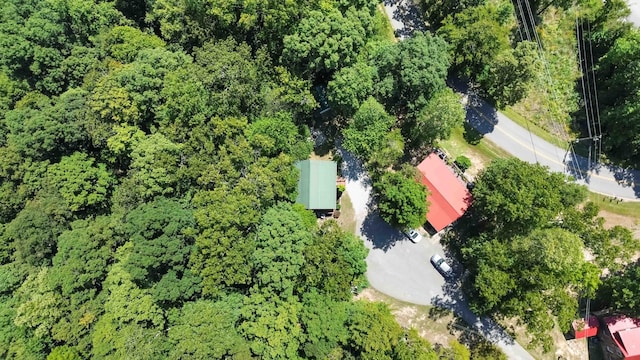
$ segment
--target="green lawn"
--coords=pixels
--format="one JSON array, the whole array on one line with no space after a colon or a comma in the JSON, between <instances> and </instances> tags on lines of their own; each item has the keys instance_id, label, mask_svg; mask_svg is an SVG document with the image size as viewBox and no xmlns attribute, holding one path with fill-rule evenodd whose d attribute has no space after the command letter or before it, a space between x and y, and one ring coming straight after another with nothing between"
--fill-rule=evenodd
<instances>
[{"instance_id":1,"label":"green lawn","mask_svg":"<svg viewBox=\"0 0 640 360\"><path fill-rule=\"evenodd\" d=\"M640 202L622 202L618 203L612 200L612 197L589 192L588 199L592 201L598 205L601 210L623 216L631 218L640 223Z\"/></svg>"},{"instance_id":2,"label":"green lawn","mask_svg":"<svg viewBox=\"0 0 640 360\"><path fill-rule=\"evenodd\" d=\"M442 148L454 158L461 155L469 157L472 161L473 167L482 168L490 163L492 159L510 157L511 155L487 139L482 138L480 133L468 127L459 127L454 129L449 139L438 143L438 146Z\"/></svg>"},{"instance_id":3,"label":"green lawn","mask_svg":"<svg viewBox=\"0 0 640 360\"><path fill-rule=\"evenodd\" d=\"M349 196L347 192L344 192L341 197L340 204L340 217L338 218L338 222L342 228L344 230L349 233L356 234L356 223L355 212L353 208L352 203Z\"/></svg>"}]
</instances>

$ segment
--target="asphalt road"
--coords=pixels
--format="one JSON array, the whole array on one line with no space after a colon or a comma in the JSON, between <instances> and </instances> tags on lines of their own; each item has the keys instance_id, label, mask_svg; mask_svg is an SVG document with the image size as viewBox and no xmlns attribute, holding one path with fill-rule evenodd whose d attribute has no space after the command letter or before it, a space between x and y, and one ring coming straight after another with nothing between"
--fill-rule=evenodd
<instances>
[{"instance_id":1,"label":"asphalt road","mask_svg":"<svg viewBox=\"0 0 640 360\"><path fill-rule=\"evenodd\" d=\"M464 319L470 327L501 348L510 359L527 359L534 359L500 327L487 318L479 318L470 310L456 279L446 281L428 260L434 254L446 255L437 235L433 237L423 236L422 242L414 243L409 240L401 233L382 220L376 211L371 196L371 181L359 162L348 152L340 150L343 159L342 175L346 180L346 189L354 208L356 220L356 234L364 240L365 245L370 251L367 258L367 279L372 287L394 298L419 305L435 305L452 311ZM451 258L447 257L457 274L462 272Z\"/></svg>"},{"instance_id":2,"label":"asphalt road","mask_svg":"<svg viewBox=\"0 0 640 360\"><path fill-rule=\"evenodd\" d=\"M453 84L457 91L467 94L467 122L469 123L488 139L514 156L531 163L537 163L549 167L550 171L562 172L575 178L577 183L586 185L590 191L630 201L640 201L640 171L612 166L598 165L586 158L576 155L572 152L555 146L531 133L519 125L475 95L469 92L464 84Z\"/></svg>"},{"instance_id":3,"label":"asphalt road","mask_svg":"<svg viewBox=\"0 0 640 360\"><path fill-rule=\"evenodd\" d=\"M604 165L597 165L588 159L559 148L532 134L524 128L520 126L473 94L468 94L470 99L467 109L467 121L477 129L488 139L514 156L530 163L538 163L549 167L551 171L561 172L573 176L577 182L586 185L590 191L629 201L640 201L640 171L636 170ZM410 0L384 0L385 11L397 36L401 39L411 36L414 32L424 30L424 24L417 9ZM627 0L632 12L629 18L636 26L640 26L640 0ZM466 86L462 84L453 84L458 92L468 93Z\"/></svg>"},{"instance_id":4,"label":"asphalt road","mask_svg":"<svg viewBox=\"0 0 640 360\"><path fill-rule=\"evenodd\" d=\"M627 2L631 11L631 13L627 18L629 21L633 23L636 27L640 27L640 0L627 0Z\"/></svg>"}]
</instances>

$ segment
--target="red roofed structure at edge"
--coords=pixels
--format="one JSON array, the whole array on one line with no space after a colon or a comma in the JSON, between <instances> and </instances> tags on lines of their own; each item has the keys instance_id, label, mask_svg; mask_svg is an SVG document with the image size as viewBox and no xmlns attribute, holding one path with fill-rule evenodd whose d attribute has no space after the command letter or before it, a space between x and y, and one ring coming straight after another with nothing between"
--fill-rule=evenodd
<instances>
[{"instance_id":1,"label":"red roofed structure at edge","mask_svg":"<svg viewBox=\"0 0 640 360\"><path fill-rule=\"evenodd\" d=\"M437 154L432 153L419 164L417 168L421 174L422 183L427 187L430 193L427 198L427 202L430 204L427 212L426 219L436 231L439 231L452 223L462 216L468 208L471 202L471 195L463 181L457 177L453 171Z\"/></svg>"},{"instance_id":2,"label":"red roofed structure at edge","mask_svg":"<svg viewBox=\"0 0 640 360\"><path fill-rule=\"evenodd\" d=\"M605 325L600 337L602 341L603 350L606 359L610 360L614 359L635 360L640 360L640 319L636 319L624 316L610 316L602 319Z\"/></svg>"}]
</instances>

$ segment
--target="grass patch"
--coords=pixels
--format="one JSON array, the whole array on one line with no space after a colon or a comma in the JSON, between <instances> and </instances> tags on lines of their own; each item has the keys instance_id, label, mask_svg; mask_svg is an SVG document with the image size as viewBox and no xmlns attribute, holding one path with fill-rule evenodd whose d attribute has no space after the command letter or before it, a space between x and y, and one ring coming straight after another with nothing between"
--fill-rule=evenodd
<instances>
[{"instance_id":1,"label":"grass patch","mask_svg":"<svg viewBox=\"0 0 640 360\"><path fill-rule=\"evenodd\" d=\"M448 348L451 341L454 340L464 344L468 348L472 347L479 349L490 344L483 338L478 336L476 332L471 330L468 324L448 310L433 306L425 305L418 305L404 302L381 293L372 288L368 288L359 295L359 298L371 301L380 301L386 303L389 307L396 320L401 326L409 328L415 328L422 337L426 339L433 345L438 344Z\"/></svg>"},{"instance_id":2,"label":"grass patch","mask_svg":"<svg viewBox=\"0 0 640 360\"><path fill-rule=\"evenodd\" d=\"M382 41L386 41L397 42L393 28L382 4L377 5L377 10L374 16L374 40Z\"/></svg>"},{"instance_id":3,"label":"grass patch","mask_svg":"<svg viewBox=\"0 0 640 360\"><path fill-rule=\"evenodd\" d=\"M567 148L567 143L563 141L558 137L554 136L534 122L533 121L529 121L524 117L518 113L511 107L508 107L499 111L522 127L529 130L532 133L546 141L563 149Z\"/></svg>"},{"instance_id":4,"label":"grass patch","mask_svg":"<svg viewBox=\"0 0 640 360\"><path fill-rule=\"evenodd\" d=\"M544 55L548 68L544 67L542 63L532 87L525 99L510 108L553 136L561 138L571 137L569 129L572 120L570 115L579 109L579 95L576 91L576 83L580 76L577 60L574 14L556 7L551 7L544 12L543 17L537 30L544 47Z\"/></svg>"},{"instance_id":5,"label":"grass patch","mask_svg":"<svg viewBox=\"0 0 640 360\"><path fill-rule=\"evenodd\" d=\"M347 192L344 192L341 197L340 202L340 216L337 221L343 230L347 232L355 234L356 232L356 222L355 211L352 204Z\"/></svg>"},{"instance_id":6,"label":"grass patch","mask_svg":"<svg viewBox=\"0 0 640 360\"><path fill-rule=\"evenodd\" d=\"M439 344L447 347L451 340L457 340L457 338L450 330L450 325L454 322L456 318L452 312L427 305L417 305L404 302L383 294L372 288L368 288L358 297L373 301L380 301L385 303L390 307L391 311L399 324L404 327L412 327L416 329L420 335L428 340L432 345Z\"/></svg>"},{"instance_id":7,"label":"grass patch","mask_svg":"<svg viewBox=\"0 0 640 360\"><path fill-rule=\"evenodd\" d=\"M597 204L600 210L634 219L636 222L640 222L640 202L628 202L624 201L619 203L615 201L612 197L595 193L589 192L588 195L588 200L593 202Z\"/></svg>"},{"instance_id":8,"label":"grass patch","mask_svg":"<svg viewBox=\"0 0 640 360\"><path fill-rule=\"evenodd\" d=\"M511 157L511 155L487 139L485 139L474 129L469 126L459 127L454 129L449 139L438 142L438 146L444 149L454 159L462 154L471 160L472 166L466 172L474 176L481 169L490 163L493 159Z\"/></svg>"}]
</instances>

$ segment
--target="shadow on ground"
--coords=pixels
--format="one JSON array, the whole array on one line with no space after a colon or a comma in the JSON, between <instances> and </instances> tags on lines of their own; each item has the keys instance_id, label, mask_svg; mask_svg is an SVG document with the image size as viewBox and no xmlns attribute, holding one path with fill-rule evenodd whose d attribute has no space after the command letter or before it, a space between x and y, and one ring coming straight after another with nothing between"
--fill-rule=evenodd
<instances>
[{"instance_id":1,"label":"shadow on ground","mask_svg":"<svg viewBox=\"0 0 640 360\"><path fill-rule=\"evenodd\" d=\"M447 78L447 84L455 91L463 94L466 98L465 102L466 108L466 123L476 130L478 134L474 134L475 137L480 137L493 132L495 127L498 123L498 118L496 109L480 97L476 90L467 80L458 78ZM465 131L470 131L466 127Z\"/></svg>"},{"instance_id":2,"label":"shadow on ground","mask_svg":"<svg viewBox=\"0 0 640 360\"><path fill-rule=\"evenodd\" d=\"M624 168L612 165L607 165L595 162L576 154L573 152L568 152L565 158L566 171L573 177L578 180L582 180L589 185L591 178L591 174L600 174L603 169L605 169L612 174L615 180L620 186L632 189L636 198L640 198L640 171L632 169Z\"/></svg>"},{"instance_id":3,"label":"shadow on ground","mask_svg":"<svg viewBox=\"0 0 640 360\"><path fill-rule=\"evenodd\" d=\"M396 30L395 35L401 39L411 37L416 32L423 32L427 30L419 9L413 2L412 0L384 0L384 5L389 6L396 6L392 18L400 22L404 25L402 29Z\"/></svg>"},{"instance_id":4,"label":"shadow on ground","mask_svg":"<svg viewBox=\"0 0 640 360\"><path fill-rule=\"evenodd\" d=\"M352 153L342 148L341 143L341 139L337 139L335 145L336 151L338 155L342 157L342 165L341 172L342 176L348 181L357 181L361 180L367 185L371 185L367 173L362 164Z\"/></svg>"},{"instance_id":5,"label":"shadow on ground","mask_svg":"<svg viewBox=\"0 0 640 360\"><path fill-rule=\"evenodd\" d=\"M633 190L636 197L640 197L640 171L637 170L627 169L611 166L606 166L614 175L615 180L620 184L625 187L632 187Z\"/></svg>"},{"instance_id":6,"label":"shadow on ground","mask_svg":"<svg viewBox=\"0 0 640 360\"><path fill-rule=\"evenodd\" d=\"M452 265L455 275L443 285L444 296L437 296L431 299L431 303L437 308L430 312L430 316L436 318L445 314L444 309L451 311L465 321L468 325L467 330L475 331L477 335L482 335L488 340L494 344L500 342L506 344L515 344L514 340L502 327L492 320L486 317L479 317L472 312L465 298L461 285L460 277L462 273L460 266L448 256L448 262Z\"/></svg>"},{"instance_id":7,"label":"shadow on ground","mask_svg":"<svg viewBox=\"0 0 640 360\"><path fill-rule=\"evenodd\" d=\"M370 211L364 220L360 229L361 233L372 245L374 249L380 249L385 252L392 248L398 241L409 241L401 232L394 228L382 219L378 211Z\"/></svg>"}]
</instances>

